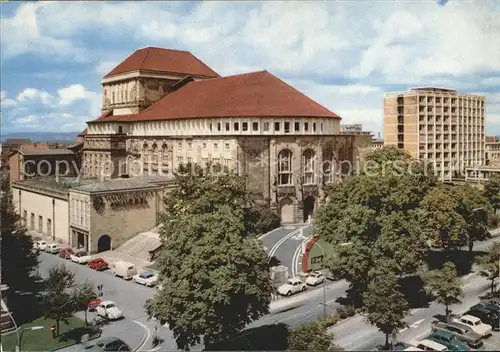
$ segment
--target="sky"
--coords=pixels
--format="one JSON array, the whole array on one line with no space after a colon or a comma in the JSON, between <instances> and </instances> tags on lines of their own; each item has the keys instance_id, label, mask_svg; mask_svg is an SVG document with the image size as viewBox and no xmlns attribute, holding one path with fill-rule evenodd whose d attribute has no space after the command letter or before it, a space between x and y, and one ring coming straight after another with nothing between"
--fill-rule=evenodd
<instances>
[{"instance_id":1,"label":"sky","mask_svg":"<svg viewBox=\"0 0 500 352\"><path fill-rule=\"evenodd\" d=\"M365 130L382 133L383 97L385 92L400 91L419 86L438 86L486 96L487 135L500 135L500 1L495 0L359 1L308 1L286 2L273 1L169 2L1 2L1 96L2 134L33 131L83 131L85 122L99 117L102 97L101 78L139 47L153 46L190 51L217 72L224 76L265 69L341 116L346 124L362 123Z\"/></svg>"}]
</instances>

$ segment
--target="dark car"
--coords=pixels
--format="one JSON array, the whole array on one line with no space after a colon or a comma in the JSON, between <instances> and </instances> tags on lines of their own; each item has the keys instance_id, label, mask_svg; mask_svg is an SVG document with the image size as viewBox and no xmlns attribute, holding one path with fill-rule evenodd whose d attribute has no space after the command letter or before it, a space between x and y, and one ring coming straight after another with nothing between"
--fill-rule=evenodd
<instances>
[{"instance_id":1,"label":"dark car","mask_svg":"<svg viewBox=\"0 0 500 352\"><path fill-rule=\"evenodd\" d=\"M431 321L431 326L432 332L436 332L443 331L450 333L456 336L460 340L468 344L472 348L476 349L482 346L483 342L480 335L474 332L466 325L454 322L442 322L438 320Z\"/></svg>"},{"instance_id":2,"label":"dark car","mask_svg":"<svg viewBox=\"0 0 500 352\"><path fill-rule=\"evenodd\" d=\"M92 351L93 352L124 352L131 351L130 347L122 340L118 338L114 337L107 337L97 341L96 344L85 350L88 352Z\"/></svg>"},{"instance_id":3,"label":"dark car","mask_svg":"<svg viewBox=\"0 0 500 352\"><path fill-rule=\"evenodd\" d=\"M491 297L493 298L486 299L481 301L480 304L485 304L494 305L498 307L500 307L500 298L496 297Z\"/></svg>"},{"instance_id":4,"label":"dark car","mask_svg":"<svg viewBox=\"0 0 500 352\"><path fill-rule=\"evenodd\" d=\"M481 307L474 307L476 308L472 308L466 313L464 314L474 316L480 319L483 323L491 325L492 329L498 330L499 326L499 315L494 312Z\"/></svg>"},{"instance_id":5,"label":"dark car","mask_svg":"<svg viewBox=\"0 0 500 352\"><path fill-rule=\"evenodd\" d=\"M433 341L434 341L448 348L448 350L455 351L465 351L469 350L468 345L464 342L459 340L455 335L450 332L446 331L435 331L426 338Z\"/></svg>"},{"instance_id":6,"label":"dark car","mask_svg":"<svg viewBox=\"0 0 500 352\"><path fill-rule=\"evenodd\" d=\"M500 314L500 306L493 304L485 302L480 302L480 303L472 307L471 308L471 309L476 308L483 308L488 310L492 312L497 315Z\"/></svg>"}]
</instances>

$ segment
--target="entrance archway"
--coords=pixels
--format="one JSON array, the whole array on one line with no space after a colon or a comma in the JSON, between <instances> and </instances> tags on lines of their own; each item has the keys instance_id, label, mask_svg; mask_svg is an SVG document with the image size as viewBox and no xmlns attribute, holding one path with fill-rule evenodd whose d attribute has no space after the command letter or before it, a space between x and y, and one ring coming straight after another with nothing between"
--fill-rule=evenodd
<instances>
[{"instance_id":1,"label":"entrance archway","mask_svg":"<svg viewBox=\"0 0 500 352\"><path fill-rule=\"evenodd\" d=\"M305 223L311 215L312 218L314 211L315 200L313 196L307 196L303 201L303 219Z\"/></svg>"},{"instance_id":2,"label":"entrance archway","mask_svg":"<svg viewBox=\"0 0 500 352\"><path fill-rule=\"evenodd\" d=\"M281 222L284 223L293 223L294 221L293 206L293 202L290 198L285 198L280 201L280 208Z\"/></svg>"},{"instance_id":3,"label":"entrance archway","mask_svg":"<svg viewBox=\"0 0 500 352\"><path fill-rule=\"evenodd\" d=\"M98 248L98 252L101 252L106 251L111 249L111 239L109 235L105 234L99 237L97 246Z\"/></svg>"}]
</instances>

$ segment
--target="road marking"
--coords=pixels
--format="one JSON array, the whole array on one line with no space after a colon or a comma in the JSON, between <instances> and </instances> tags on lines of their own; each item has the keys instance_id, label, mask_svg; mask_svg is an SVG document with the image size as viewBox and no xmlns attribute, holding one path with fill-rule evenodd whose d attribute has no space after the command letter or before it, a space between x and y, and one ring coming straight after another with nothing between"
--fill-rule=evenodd
<instances>
[{"instance_id":1,"label":"road marking","mask_svg":"<svg viewBox=\"0 0 500 352\"><path fill-rule=\"evenodd\" d=\"M420 319L422 320L419 320L410 325L411 328L415 328L419 326L424 320L425 322L425 319Z\"/></svg>"},{"instance_id":2,"label":"road marking","mask_svg":"<svg viewBox=\"0 0 500 352\"><path fill-rule=\"evenodd\" d=\"M277 242L275 244L270 250L269 253L269 258L273 257L278 248L288 239L296 234L298 230L296 230L286 235Z\"/></svg>"},{"instance_id":3,"label":"road marking","mask_svg":"<svg viewBox=\"0 0 500 352\"><path fill-rule=\"evenodd\" d=\"M268 232L257 237L258 240L261 240L271 234L279 230L287 230L294 229L294 227L289 228L287 227L280 227L278 228L277 228Z\"/></svg>"},{"instance_id":4,"label":"road marking","mask_svg":"<svg viewBox=\"0 0 500 352\"><path fill-rule=\"evenodd\" d=\"M371 339L367 340L364 342L355 346L355 347L348 349L351 350L360 350L357 348L366 344L371 341L372 341L380 337L378 336L376 337L372 337Z\"/></svg>"},{"instance_id":5,"label":"road marking","mask_svg":"<svg viewBox=\"0 0 500 352\"><path fill-rule=\"evenodd\" d=\"M151 335L150 329L144 324L139 321L135 320L133 320L133 321L144 329L146 330L146 336L144 340L141 343L134 351L138 351L142 349L148 340L150 339Z\"/></svg>"},{"instance_id":6,"label":"road marking","mask_svg":"<svg viewBox=\"0 0 500 352\"><path fill-rule=\"evenodd\" d=\"M398 332L401 333L409 329L407 328L409 327L405 327L405 328L399 330Z\"/></svg>"}]
</instances>

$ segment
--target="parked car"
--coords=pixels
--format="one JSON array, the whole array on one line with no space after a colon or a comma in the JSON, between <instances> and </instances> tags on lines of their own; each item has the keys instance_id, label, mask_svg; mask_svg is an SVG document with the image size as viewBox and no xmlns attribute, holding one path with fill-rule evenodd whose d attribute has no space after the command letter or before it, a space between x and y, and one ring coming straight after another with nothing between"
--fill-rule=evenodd
<instances>
[{"instance_id":1,"label":"parked car","mask_svg":"<svg viewBox=\"0 0 500 352\"><path fill-rule=\"evenodd\" d=\"M59 253L61 248L59 244L54 243L52 244L48 244L46 248L46 252L53 254L55 254Z\"/></svg>"},{"instance_id":2,"label":"parked car","mask_svg":"<svg viewBox=\"0 0 500 352\"><path fill-rule=\"evenodd\" d=\"M66 248L62 248L59 253L59 256L62 258L67 259L71 259L71 255L74 255L75 253L72 248L68 247Z\"/></svg>"},{"instance_id":3,"label":"parked car","mask_svg":"<svg viewBox=\"0 0 500 352\"><path fill-rule=\"evenodd\" d=\"M314 271L310 273L305 282L309 285L314 286L318 285L325 282L325 278L326 279L324 274L318 271Z\"/></svg>"},{"instance_id":4,"label":"parked car","mask_svg":"<svg viewBox=\"0 0 500 352\"><path fill-rule=\"evenodd\" d=\"M468 345L464 342L459 340L456 335L452 334L451 332L445 331L435 331L426 338L436 342L447 347L451 351L468 351L469 349Z\"/></svg>"},{"instance_id":5,"label":"parked car","mask_svg":"<svg viewBox=\"0 0 500 352\"><path fill-rule=\"evenodd\" d=\"M102 301L97 307L96 309L97 315L108 319L113 320L119 319L123 317L123 313L122 312L117 306L115 302L111 301Z\"/></svg>"},{"instance_id":6,"label":"parked car","mask_svg":"<svg viewBox=\"0 0 500 352\"><path fill-rule=\"evenodd\" d=\"M119 276L126 280L134 278L132 277L137 274L137 270L135 265L131 263L124 261L119 260L114 263L113 262L111 269L114 276Z\"/></svg>"},{"instance_id":7,"label":"parked car","mask_svg":"<svg viewBox=\"0 0 500 352\"><path fill-rule=\"evenodd\" d=\"M395 344L391 350L394 351L422 351L422 350L418 348L407 343L401 342L399 342Z\"/></svg>"},{"instance_id":8,"label":"parked car","mask_svg":"<svg viewBox=\"0 0 500 352\"><path fill-rule=\"evenodd\" d=\"M496 314L499 314L500 312L500 306L486 302L480 302L480 303L475 305L471 307L471 309L476 308L483 308L488 310Z\"/></svg>"},{"instance_id":9,"label":"parked car","mask_svg":"<svg viewBox=\"0 0 500 352\"><path fill-rule=\"evenodd\" d=\"M33 247L42 251L45 251L48 244L48 242L44 240L40 240L35 242L34 243Z\"/></svg>"},{"instance_id":10,"label":"parked car","mask_svg":"<svg viewBox=\"0 0 500 352\"><path fill-rule=\"evenodd\" d=\"M104 301L100 298L98 297L89 301L87 307L89 311L95 311L98 305Z\"/></svg>"},{"instance_id":11,"label":"parked car","mask_svg":"<svg viewBox=\"0 0 500 352\"><path fill-rule=\"evenodd\" d=\"M85 350L91 352L124 352L131 351L131 348L122 340L118 338L114 337L107 337L97 341L95 345Z\"/></svg>"},{"instance_id":12,"label":"parked car","mask_svg":"<svg viewBox=\"0 0 500 352\"><path fill-rule=\"evenodd\" d=\"M92 260L91 259L88 263L88 265L91 269L98 270L107 270L109 267L109 265L104 259L100 258L96 258Z\"/></svg>"},{"instance_id":13,"label":"parked car","mask_svg":"<svg viewBox=\"0 0 500 352\"><path fill-rule=\"evenodd\" d=\"M446 351L447 347L441 344L431 340L425 339L422 340L417 342L415 342L417 348L418 348L423 351Z\"/></svg>"},{"instance_id":14,"label":"parked car","mask_svg":"<svg viewBox=\"0 0 500 352\"><path fill-rule=\"evenodd\" d=\"M296 293L304 291L307 289L307 285L298 278L289 278L286 283L278 287L278 292L279 294L289 296Z\"/></svg>"},{"instance_id":15,"label":"parked car","mask_svg":"<svg viewBox=\"0 0 500 352\"><path fill-rule=\"evenodd\" d=\"M470 315L466 314L460 317L456 317L452 316L452 321L460 323L466 325L471 328L471 330L478 334L483 338L491 335L492 330L492 326L487 324L483 323L480 318Z\"/></svg>"},{"instance_id":16,"label":"parked car","mask_svg":"<svg viewBox=\"0 0 500 352\"><path fill-rule=\"evenodd\" d=\"M81 264L85 264L89 262L92 259L90 255L87 254L87 252L81 250L79 251L78 251L74 254L70 255L70 258L73 262Z\"/></svg>"},{"instance_id":17,"label":"parked car","mask_svg":"<svg viewBox=\"0 0 500 352\"><path fill-rule=\"evenodd\" d=\"M483 342L480 335L471 330L471 328L466 325L454 322L447 323L436 320L431 322L431 328L433 332L441 331L445 331L453 334L460 340L467 343L472 348L476 349L482 346Z\"/></svg>"},{"instance_id":18,"label":"parked car","mask_svg":"<svg viewBox=\"0 0 500 352\"><path fill-rule=\"evenodd\" d=\"M155 286L158 280L158 277L150 271L145 271L141 273L133 276L132 280L137 283L146 286L151 287Z\"/></svg>"},{"instance_id":19,"label":"parked car","mask_svg":"<svg viewBox=\"0 0 500 352\"><path fill-rule=\"evenodd\" d=\"M471 308L466 314L477 317L478 318L484 323L490 325L493 329L498 330L499 328L499 314L496 312L480 307L476 305L475 308Z\"/></svg>"},{"instance_id":20,"label":"parked car","mask_svg":"<svg viewBox=\"0 0 500 352\"><path fill-rule=\"evenodd\" d=\"M480 301L482 302L479 303L484 304L482 303L493 305L500 307L500 298L498 297L493 297L491 298Z\"/></svg>"}]
</instances>

